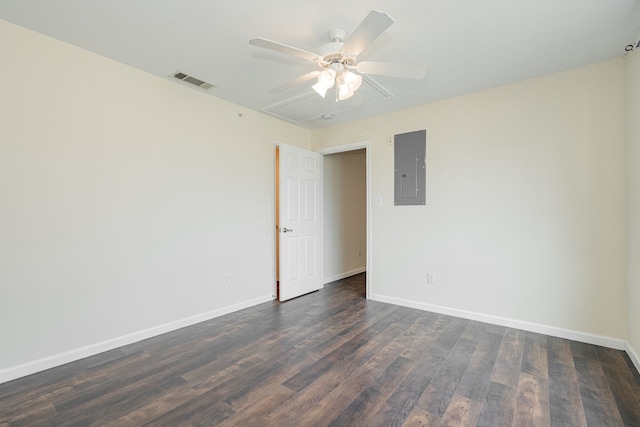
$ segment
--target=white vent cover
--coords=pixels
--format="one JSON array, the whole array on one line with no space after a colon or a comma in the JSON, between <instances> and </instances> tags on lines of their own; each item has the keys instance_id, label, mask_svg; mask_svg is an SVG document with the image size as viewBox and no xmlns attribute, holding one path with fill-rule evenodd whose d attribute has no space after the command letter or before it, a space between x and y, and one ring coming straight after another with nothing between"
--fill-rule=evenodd
<instances>
[{"instance_id":1,"label":"white vent cover","mask_svg":"<svg viewBox=\"0 0 640 427\"><path fill-rule=\"evenodd\" d=\"M194 77L180 72L178 72L173 75L174 78L206 90L214 87L214 85Z\"/></svg>"},{"instance_id":2,"label":"white vent cover","mask_svg":"<svg viewBox=\"0 0 640 427\"><path fill-rule=\"evenodd\" d=\"M328 116L354 109L393 98L392 94L376 82L371 78L365 75L362 84L352 97L347 100L336 102L335 95L335 88L328 91L325 98L320 97L316 92L311 89L303 94L263 109L262 111L279 118L295 123L300 123L321 118L323 116Z\"/></svg>"}]
</instances>

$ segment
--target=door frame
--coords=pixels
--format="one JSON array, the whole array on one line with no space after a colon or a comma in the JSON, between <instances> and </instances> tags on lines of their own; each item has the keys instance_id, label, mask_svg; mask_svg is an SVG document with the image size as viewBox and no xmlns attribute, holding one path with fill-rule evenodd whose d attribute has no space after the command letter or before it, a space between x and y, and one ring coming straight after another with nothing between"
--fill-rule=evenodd
<instances>
[{"instance_id":1,"label":"door frame","mask_svg":"<svg viewBox=\"0 0 640 427\"><path fill-rule=\"evenodd\" d=\"M366 153L366 299L370 299L371 292L373 281L373 258L372 245L371 190L371 140L363 140L363 141L339 145L317 149L315 151L323 155L334 154L364 149Z\"/></svg>"},{"instance_id":2,"label":"door frame","mask_svg":"<svg viewBox=\"0 0 640 427\"><path fill-rule=\"evenodd\" d=\"M311 150L323 155L333 154L364 149L366 153L366 253L366 299L370 299L373 282L372 220L371 203L371 140L365 140L357 142L344 144ZM285 142L274 141L273 146L273 161L274 171L272 175L274 180L272 201L274 201L273 218L272 224L277 225L276 210L276 199L277 175L276 168L277 164L276 157L276 149ZM273 263L273 297L277 300L277 283L278 279L276 266L278 262L276 249L277 229L276 233L272 233L274 240L272 247L274 248Z\"/></svg>"}]
</instances>

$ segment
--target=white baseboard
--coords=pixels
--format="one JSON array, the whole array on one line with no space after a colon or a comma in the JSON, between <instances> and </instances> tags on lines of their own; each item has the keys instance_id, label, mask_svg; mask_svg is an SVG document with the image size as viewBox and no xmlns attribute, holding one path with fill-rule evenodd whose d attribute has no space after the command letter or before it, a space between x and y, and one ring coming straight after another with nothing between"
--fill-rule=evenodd
<instances>
[{"instance_id":1,"label":"white baseboard","mask_svg":"<svg viewBox=\"0 0 640 427\"><path fill-rule=\"evenodd\" d=\"M366 267L362 267L362 268L355 269L348 272L343 273L329 277L324 278L324 280L323 284L326 284L339 280L356 275L367 271Z\"/></svg>"},{"instance_id":2,"label":"white baseboard","mask_svg":"<svg viewBox=\"0 0 640 427\"><path fill-rule=\"evenodd\" d=\"M197 315L164 324L126 335L65 352L13 367L0 371L0 384L87 357L91 356L123 346L205 321L273 300L273 294L245 301Z\"/></svg>"},{"instance_id":3,"label":"white baseboard","mask_svg":"<svg viewBox=\"0 0 640 427\"><path fill-rule=\"evenodd\" d=\"M628 342L627 341L625 348L625 350L631 360L638 371L640 374L640 358L638 354Z\"/></svg>"},{"instance_id":4,"label":"white baseboard","mask_svg":"<svg viewBox=\"0 0 640 427\"><path fill-rule=\"evenodd\" d=\"M422 303L414 301L397 298L376 294L369 295L372 300L438 313L507 327L558 337L611 348L619 350L627 350L628 345L624 340L577 331L523 321L479 313ZM637 368L638 363L634 362Z\"/></svg>"}]
</instances>

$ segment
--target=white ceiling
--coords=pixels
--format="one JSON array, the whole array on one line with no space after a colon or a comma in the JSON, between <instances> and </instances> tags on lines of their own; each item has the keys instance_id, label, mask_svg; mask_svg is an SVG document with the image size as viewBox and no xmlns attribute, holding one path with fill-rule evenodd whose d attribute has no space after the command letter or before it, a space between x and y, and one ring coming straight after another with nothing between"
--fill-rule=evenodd
<instances>
[{"instance_id":1,"label":"white ceiling","mask_svg":"<svg viewBox=\"0 0 640 427\"><path fill-rule=\"evenodd\" d=\"M340 26L352 32L371 9L389 13L396 22L358 58L363 60L426 64L430 68L426 80L415 81L375 76L374 80L394 96L362 107L356 97L341 106L332 120L315 119L297 124L310 130L535 77L625 55L625 45L637 44L640 37L640 0L322 0L172 0L1 0L0 18L67 42L165 78L179 71L217 85L205 92L253 110L263 110L309 92L312 81L282 94L270 94L270 90L314 69L315 64L250 45L249 38L262 37L314 52L327 41L328 29ZM328 114L337 108L332 98L320 107Z\"/></svg>"}]
</instances>

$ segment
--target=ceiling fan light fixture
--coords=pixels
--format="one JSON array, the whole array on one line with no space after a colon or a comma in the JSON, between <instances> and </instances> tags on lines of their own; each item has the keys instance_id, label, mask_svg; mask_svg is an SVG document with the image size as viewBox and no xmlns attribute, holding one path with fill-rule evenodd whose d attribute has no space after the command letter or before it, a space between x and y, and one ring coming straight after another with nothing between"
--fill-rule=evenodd
<instances>
[{"instance_id":1,"label":"ceiling fan light fixture","mask_svg":"<svg viewBox=\"0 0 640 427\"><path fill-rule=\"evenodd\" d=\"M329 89L336 86L336 100L344 100L350 98L360 87L364 80L362 75L379 75L420 80L426 78L426 67L410 64L382 62L358 62L358 56L375 40L395 22L388 14L373 9L347 38L347 31L342 28L335 28L329 31L329 42L321 46L318 54L262 38L251 39L249 43L256 46L273 50L316 63L321 69L301 76L271 92L279 93L295 85L312 80L316 75L318 82L313 85L313 89L324 98ZM365 82L370 85L371 81Z\"/></svg>"},{"instance_id":2,"label":"ceiling fan light fixture","mask_svg":"<svg viewBox=\"0 0 640 427\"><path fill-rule=\"evenodd\" d=\"M311 87L324 98L326 94L327 90L334 86L336 73L333 69L326 69L321 72L318 76L318 82Z\"/></svg>"},{"instance_id":3,"label":"ceiling fan light fixture","mask_svg":"<svg viewBox=\"0 0 640 427\"><path fill-rule=\"evenodd\" d=\"M342 73L342 78L345 84L347 84L350 91L355 92L361 86L362 82L362 76L347 70Z\"/></svg>"},{"instance_id":4,"label":"ceiling fan light fixture","mask_svg":"<svg viewBox=\"0 0 640 427\"><path fill-rule=\"evenodd\" d=\"M348 90L349 89L343 90L341 89L339 92L338 98L341 102L342 101L346 100L352 97L354 93Z\"/></svg>"},{"instance_id":5,"label":"ceiling fan light fixture","mask_svg":"<svg viewBox=\"0 0 640 427\"><path fill-rule=\"evenodd\" d=\"M324 98L328 89L328 88L324 86L320 83L318 82L312 86L312 89L318 93L322 98Z\"/></svg>"},{"instance_id":6,"label":"ceiling fan light fixture","mask_svg":"<svg viewBox=\"0 0 640 427\"><path fill-rule=\"evenodd\" d=\"M342 101L348 99L353 96L354 92L350 89L348 83L347 83L343 80L339 83L338 88L338 100Z\"/></svg>"}]
</instances>

